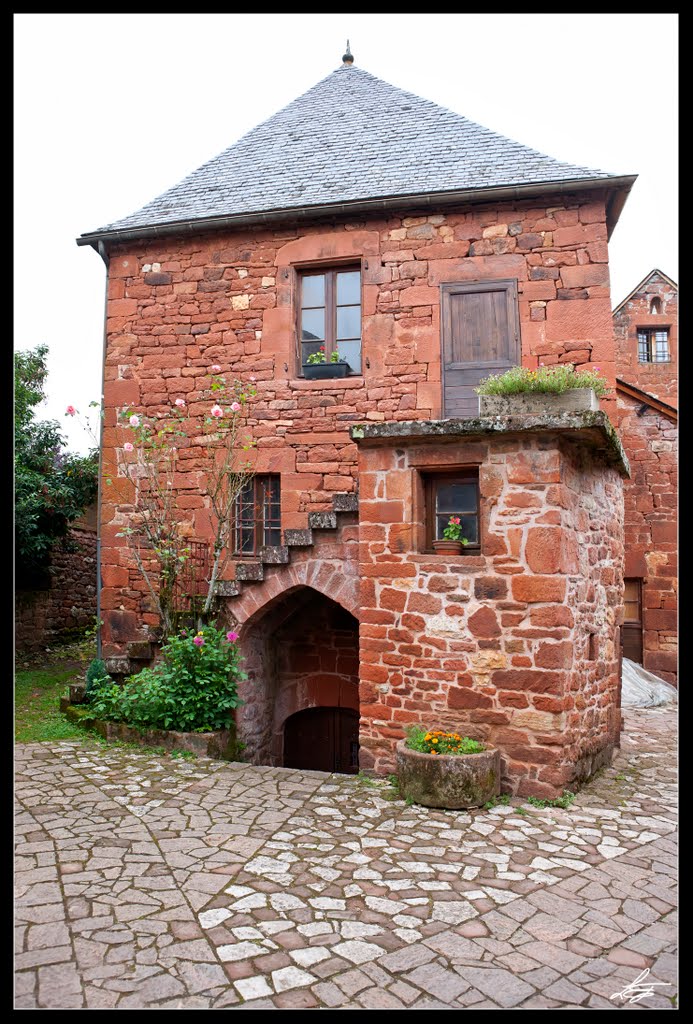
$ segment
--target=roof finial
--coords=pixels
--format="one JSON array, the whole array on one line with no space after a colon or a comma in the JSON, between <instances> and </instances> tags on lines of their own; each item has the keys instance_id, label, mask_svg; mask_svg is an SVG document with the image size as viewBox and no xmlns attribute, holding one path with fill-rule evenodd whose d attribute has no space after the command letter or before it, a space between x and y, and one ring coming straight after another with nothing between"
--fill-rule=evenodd
<instances>
[{"instance_id":1,"label":"roof finial","mask_svg":"<svg viewBox=\"0 0 693 1024\"><path fill-rule=\"evenodd\" d=\"M354 59L351 53L348 39L347 41L346 51L342 58L344 65L349 66L353 64Z\"/></svg>"}]
</instances>

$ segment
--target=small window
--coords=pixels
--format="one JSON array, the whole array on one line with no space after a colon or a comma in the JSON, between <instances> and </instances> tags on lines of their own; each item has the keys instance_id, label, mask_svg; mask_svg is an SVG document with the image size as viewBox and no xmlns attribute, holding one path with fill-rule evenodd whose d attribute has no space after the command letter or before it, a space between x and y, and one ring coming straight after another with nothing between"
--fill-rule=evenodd
<instances>
[{"instance_id":1,"label":"small window","mask_svg":"<svg viewBox=\"0 0 693 1024\"><path fill-rule=\"evenodd\" d=\"M479 481L478 470L470 469L441 474L425 476L426 520L425 542L426 550L433 551L432 544L434 540L443 539L443 534L451 516L460 517L463 537L469 542L464 548L465 552L480 553L479 502Z\"/></svg>"},{"instance_id":2,"label":"small window","mask_svg":"<svg viewBox=\"0 0 693 1024\"><path fill-rule=\"evenodd\" d=\"M641 580L638 578L627 578L624 582L624 622L633 623L640 623L642 618L641 607Z\"/></svg>"},{"instance_id":3,"label":"small window","mask_svg":"<svg viewBox=\"0 0 693 1024\"><path fill-rule=\"evenodd\" d=\"M324 351L326 363L331 361L331 352L338 351L340 360L347 361L350 374L361 374L361 272L359 266L344 266L331 269L304 271L299 274L299 357L301 365L307 363L309 356Z\"/></svg>"},{"instance_id":4,"label":"small window","mask_svg":"<svg viewBox=\"0 0 693 1024\"><path fill-rule=\"evenodd\" d=\"M638 342L638 359L640 363L665 362L670 361L669 346L669 328L638 328L637 334Z\"/></svg>"},{"instance_id":5,"label":"small window","mask_svg":"<svg viewBox=\"0 0 693 1024\"><path fill-rule=\"evenodd\" d=\"M650 315L657 315L661 314L661 299L657 297L653 297L651 301L650 306Z\"/></svg>"},{"instance_id":6,"label":"small window","mask_svg":"<svg viewBox=\"0 0 693 1024\"><path fill-rule=\"evenodd\" d=\"M257 475L248 482L236 500L233 536L233 553L238 556L252 556L257 554L262 546L279 546L281 541L280 480L279 475Z\"/></svg>"}]
</instances>

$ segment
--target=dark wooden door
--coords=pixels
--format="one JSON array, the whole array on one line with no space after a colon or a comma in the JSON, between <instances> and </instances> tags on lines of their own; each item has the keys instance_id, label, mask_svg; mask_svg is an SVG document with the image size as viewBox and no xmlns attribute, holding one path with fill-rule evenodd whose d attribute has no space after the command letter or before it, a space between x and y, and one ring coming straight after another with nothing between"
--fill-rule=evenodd
<instances>
[{"instance_id":1,"label":"dark wooden door","mask_svg":"<svg viewBox=\"0 0 693 1024\"><path fill-rule=\"evenodd\" d=\"M358 740L359 714L352 709L316 707L297 712L286 720L284 727L284 767L352 774L358 772Z\"/></svg>"},{"instance_id":2,"label":"dark wooden door","mask_svg":"<svg viewBox=\"0 0 693 1024\"><path fill-rule=\"evenodd\" d=\"M624 581L624 620L621 632L621 640L622 656L638 664L643 665L643 634L642 611L642 581L638 578L631 578Z\"/></svg>"},{"instance_id":3,"label":"dark wooden door","mask_svg":"<svg viewBox=\"0 0 693 1024\"><path fill-rule=\"evenodd\" d=\"M442 343L443 417L466 418L478 416L478 395L473 391L483 377L504 372L521 361L519 324L517 298L517 285L515 279L484 282L448 283L442 285Z\"/></svg>"}]
</instances>

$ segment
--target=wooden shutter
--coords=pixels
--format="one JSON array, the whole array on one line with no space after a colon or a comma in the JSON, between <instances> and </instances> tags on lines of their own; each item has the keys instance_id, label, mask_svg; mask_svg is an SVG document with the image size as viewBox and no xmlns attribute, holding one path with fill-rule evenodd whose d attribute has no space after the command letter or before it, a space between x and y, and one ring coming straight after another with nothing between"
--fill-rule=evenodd
<instances>
[{"instance_id":1,"label":"wooden shutter","mask_svg":"<svg viewBox=\"0 0 693 1024\"><path fill-rule=\"evenodd\" d=\"M624 620L621 632L621 638L622 656L638 664L643 664L643 634L642 611L642 581L638 578L624 579Z\"/></svg>"},{"instance_id":2,"label":"wooden shutter","mask_svg":"<svg viewBox=\"0 0 693 1024\"><path fill-rule=\"evenodd\" d=\"M521 361L519 324L516 280L512 279L482 282L450 283L442 284L442 343L443 417L473 417L478 415L478 397L473 390L482 378L503 372Z\"/></svg>"}]
</instances>

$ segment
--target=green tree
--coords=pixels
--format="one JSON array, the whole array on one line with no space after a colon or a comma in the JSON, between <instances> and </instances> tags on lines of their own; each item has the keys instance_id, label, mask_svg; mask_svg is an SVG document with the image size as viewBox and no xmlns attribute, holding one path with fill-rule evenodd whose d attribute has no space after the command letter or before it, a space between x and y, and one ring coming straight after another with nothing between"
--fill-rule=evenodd
<instances>
[{"instance_id":1,"label":"green tree","mask_svg":"<svg viewBox=\"0 0 693 1024\"><path fill-rule=\"evenodd\" d=\"M35 408L45 397L47 345L39 345L35 349L14 353L15 503L15 545L16 577L18 586L29 586L45 579L50 568L51 553L58 542L67 536L70 525L96 497L98 476L98 453L94 450L86 456L75 455L65 450L65 440L56 421L36 420Z\"/></svg>"}]
</instances>

